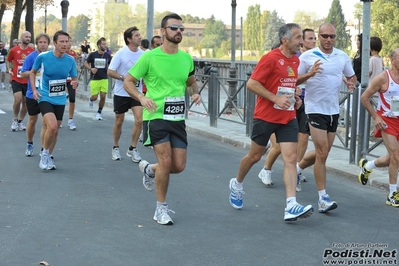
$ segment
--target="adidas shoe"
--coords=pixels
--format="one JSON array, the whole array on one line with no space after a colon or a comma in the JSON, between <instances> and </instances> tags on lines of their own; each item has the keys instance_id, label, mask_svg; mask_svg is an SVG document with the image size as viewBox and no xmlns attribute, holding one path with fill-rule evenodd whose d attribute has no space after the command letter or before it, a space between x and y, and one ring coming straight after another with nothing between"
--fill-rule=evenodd
<instances>
[{"instance_id":1,"label":"adidas shoe","mask_svg":"<svg viewBox=\"0 0 399 266\"><path fill-rule=\"evenodd\" d=\"M311 205L303 206L298 203L297 203L294 205L289 209L286 208L285 210L284 221L294 221L298 219L296 218L306 218L310 217L313 213L313 206Z\"/></svg>"}]
</instances>

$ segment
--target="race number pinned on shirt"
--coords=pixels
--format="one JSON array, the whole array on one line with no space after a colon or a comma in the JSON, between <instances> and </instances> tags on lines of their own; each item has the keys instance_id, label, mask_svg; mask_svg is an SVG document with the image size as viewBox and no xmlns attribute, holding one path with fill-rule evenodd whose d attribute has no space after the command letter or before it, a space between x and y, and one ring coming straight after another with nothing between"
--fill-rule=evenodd
<instances>
[{"instance_id":1,"label":"race number pinned on shirt","mask_svg":"<svg viewBox=\"0 0 399 266\"><path fill-rule=\"evenodd\" d=\"M0 63L4 63L5 61L5 56L4 55L0 55Z\"/></svg>"},{"instance_id":2,"label":"race number pinned on shirt","mask_svg":"<svg viewBox=\"0 0 399 266\"><path fill-rule=\"evenodd\" d=\"M399 116L399 96L391 96L390 108L392 115L397 116Z\"/></svg>"},{"instance_id":3,"label":"race number pinned on shirt","mask_svg":"<svg viewBox=\"0 0 399 266\"><path fill-rule=\"evenodd\" d=\"M140 87L141 79L137 81L136 80L135 87L138 89Z\"/></svg>"},{"instance_id":4,"label":"race number pinned on shirt","mask_svg":"<svg viewBox=\"0 0 399 266\"><path fill-rule=\"evenodd\" d=\"M102 69L106 67L106 59L104 58L95 58L94 63L94 67L98 69Z\"/></svg>"},{"instance_id":5,"label":"race number pinned on shirt","mask_svg":"<svg viewBox=\"0 0 399 266\"><path fill-rule=\"evenodd\" d=\"M164 100L164 107L163 116L165 120L179 120L184 119L185 111L185 97L166 97Z\"/></svg>"},{"instance_id":6,"label":"race number pinned on shirt","mask_svg":"<svg viewBox=\"0 0 399 266\"><path fill-rule=\"evenodd\" d=\"M17 71L17 77L20 78L21 78L22 66L18 66Z\"/></svg>"},{"instance_id":7,"label":"race number pinned on shirt","mask_svg":"<svg viewBox=\"0 0 399 266\"><path fill-rule=\"evenodd\" d=\"M290 111L294 110L295 103L295 99L294 94L295 94L295 90L294 88L282 87L278 87L277 94L275 94L279 97L285 95L293 95L289 99L291 103L290 107L286 110ZM274 104L274 107L275 109L284 110L277 105L277 104Z\"/></svg>"},{"instance_id":8,"label":"race number pinned on shirt","mask_svg":"<svg viewBox=\"0 0 399 266\"><path fill-rule=\"evenodd\" d=\"M63 79L59 80L50 80L49 83L49 96L51 97L65 95L66 93L66 79Z\"/></svg>"}]
</instances>

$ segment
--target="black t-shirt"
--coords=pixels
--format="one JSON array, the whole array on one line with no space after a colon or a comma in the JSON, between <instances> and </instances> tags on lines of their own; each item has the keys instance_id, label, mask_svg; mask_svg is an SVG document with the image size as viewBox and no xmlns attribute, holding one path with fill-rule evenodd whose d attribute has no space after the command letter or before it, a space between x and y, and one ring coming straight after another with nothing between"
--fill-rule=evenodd
<instances>
[{"instance_id":1,"label":"black t-shirt","mask_svg":"<svg viewBox=\"0 0 399 266\"><path fill-rule=\"evenodd\" d=\"M0 52L0 64L1 64L5 63L5 59L7 55L8 51L7 50L3 48Z\"/></svg>"},{"instance_id":2,"label":"black t-shirt","mask_svg":"<svg viewBox=\"0 0 399 266\"><path fill-rule=\"evenodd\" d=\"M90 45L86 44L88 45L83 45L82 43L81 48L82 52L88 54L90 49Z\"/></svg>"},{"instance_id":3,"label":"black t-shirt","mask_svg":"<svg viewBox=\"0 0 399 266\"><path fill-rule=\"evenodd\" d=\"M108 78L107 73L108 67L110 63L111 59L111 57L108 53L104 52L103 54L99 54L97 50L94 52L90 53L87 59L87 63L90 64L91 68L97 68L97 71L95 75L91 72L91 79L96 80L106 79Z\"/></svg>"},{"instance_id":4,"label":"black t-shirt","mask_svg":"<svg viewBox=\"0 0 399 266\"><path fill-rule=\"evenodd\" d=\"M357 77L357 81L361 82L361 64L362 66L361 57L360 51L358 51L353 60L353 67L356 77Z\"/></svg>"}]
</instances>

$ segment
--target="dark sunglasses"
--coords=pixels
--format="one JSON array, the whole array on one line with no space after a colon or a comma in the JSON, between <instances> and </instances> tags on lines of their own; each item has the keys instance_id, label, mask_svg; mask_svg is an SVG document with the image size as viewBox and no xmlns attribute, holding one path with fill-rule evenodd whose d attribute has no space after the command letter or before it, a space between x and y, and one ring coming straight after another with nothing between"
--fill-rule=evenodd
<instances>
[{"instance_id":1,"label":"dark sunglasses","mask_svg":"<svg viewBox=\"0 0 399 266\"><path fill-rule=\"evenodd\" d=\"M325 39L332 38L330 39L335 39L336 37L336 35L334 34L328 35L330 34L321 34L319 35Z\"/></svg>"},{"instance_id":2,"label":"dark sunglasses","mask_svg":"<svg viewBox=\"0 0 399 266\"><path fill-rule=\"evenodd\" d=\"M169 28L173 31L178 31L176 30L180 29L182 33L185 29L183 25L169 25L171 26L167 26L164 28Z\"/></svg>"}]
</instances>

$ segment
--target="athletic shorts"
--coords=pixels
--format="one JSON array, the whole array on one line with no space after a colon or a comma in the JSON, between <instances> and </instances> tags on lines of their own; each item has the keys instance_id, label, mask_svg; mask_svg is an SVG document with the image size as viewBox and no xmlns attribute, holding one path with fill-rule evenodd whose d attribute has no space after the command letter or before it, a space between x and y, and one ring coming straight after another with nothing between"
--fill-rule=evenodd
<instances>
[{"instance_id":1,"label":"athletic shorts","mask_svg":"<svg viewBox=\"0 0 399 266\"><path fill-rule=\"evenodd\" d=\"M116 114L120 114L125 113L130 109L133 107L137 106L141 106L141 103L138 101L130 97L124 97L116 95L114 95L113 101L114 107L114 111Z\"/></svg>"},{"instance_id":2,"label":"athletic shorts","mask_svg":"<svg viewBox=\"0 0 399 266\"><path fill-rule=\"evenodd\" d=\"M71 103L75 103L76 97L76 90L72 88L71 82L67 82L68 96L69 102Z\"/></svg>"},{"instance_id":3,"label":"athletic shorts","mask_svg":"<svg viewBox=\"0 0 399 266\"><path fill-rule=\"evenodd\" d=\"M391 135L396 137L399 142L399 119L397 118L386 117L380 116L384 121L387 126L387 128L383 130L386 134ZM380 130L376 129L375 132L375 137L377 138L381 138L382 136L382 134Z\"/></svg>"},{"instance_id":4,"label":"athletic shorts","mask_svg":"<svg viewBox=\"0 0 399 266\"><path fill-rule=\"evenodd\" d=\"M157 120L143 121L143 146L152 146L166 142L170 142L171 148L177 148L186 149L188 144L187 139L187 135L185 121L171 121L160 119L155 119Z\"/></svg>"},{"instance_id":5,"label":"athletic shorts","mask_svg":"<svg viewBox=\"0 0 399 266\"><path fill-rule=\"evenodd\" d=\"M32 116L38 115L41 112L37 100L32 99L27 97L26 100L26 104L28 112L29 115Z\"/></svg>"},{"instance_id":6,"label":"athletic shorts","mask_svg":"<svg viewBox=\"0 0 399 266\"><path fill-rule=\"evenodd\" d=\"M296 110L296 116L298 123L299 133L307 134L311 134L310 133L308 122L308 118L306 114L305 113L304 104L302 104L300 108Z\"/></svg>"},{"instance_id":7,"label":"athletic shorts","mask_svg":"<svg viewBox=\"0 0 399 266\"><path fill-rule=\"evenodd\" d=\"M308 114L308 121L309 125L322 130L326 130L329 133L335 133L337 129L338 123L339 114L332 115L314 114Z\"/></svg>"},{"instance_id":8,"label":"athletic shorts","mask_svg":"<svg viewBox=\"0 0 399 266\"><path fill-rule=\"evenodd\" d=\"M102 79L100 80L91 80L90 83L91 95L97 95L101 92L106 93L108 93L108 79Z\"/></svg>"},{"instance_id":9,"label":"athletic shorts","mask_svg":"<svg viewBox=\"0 0 399 266\"><path fill-rule=\"evenodd\" d=\"M54 105L48 102L44 101L43 101L39 103L40 110L43 116L47 113L54 113L56 117L57 121L62 121L65 108L65 105Z\"/></svg>"},{"instance_id":10,"label":"athletic shorts","mask_svg":"<svg viewBox=\"0 0 399 266\"><path fill-rule=\"evenodd\" d=\"M7 72L6 69L6 63L2 63L1 65L0 63L0 72L4 72L3 73Z\"/></svg>"},{"instance_id":11,"label":"athletic shorts","mask_svg":"<svg viewBox=\"0 0 399 266\"><path fill-rule=\"evenodd\" d=\"M252 130L251 139L253 141L257 144L263 146L267 146L268 142L270 138L271 134L275 133L277 143L284 142L298 142L298 123L296 117L286 124L277 124L264 121L265 120L255 119L253 121L253 126Z\"/></svg>"},{"instance_id":12,"label":"athletic shorts","mask_svg":"<svg viewBox=\"0 0 399 266\"><path fill-rule=\"evenodd\" d=\"M27 86L27 84L22 84L13 80L12 82L11 80L11 82L13 93L20 92L22 92L23 96L26 96Z\"/></svg>"}]
</instances>

